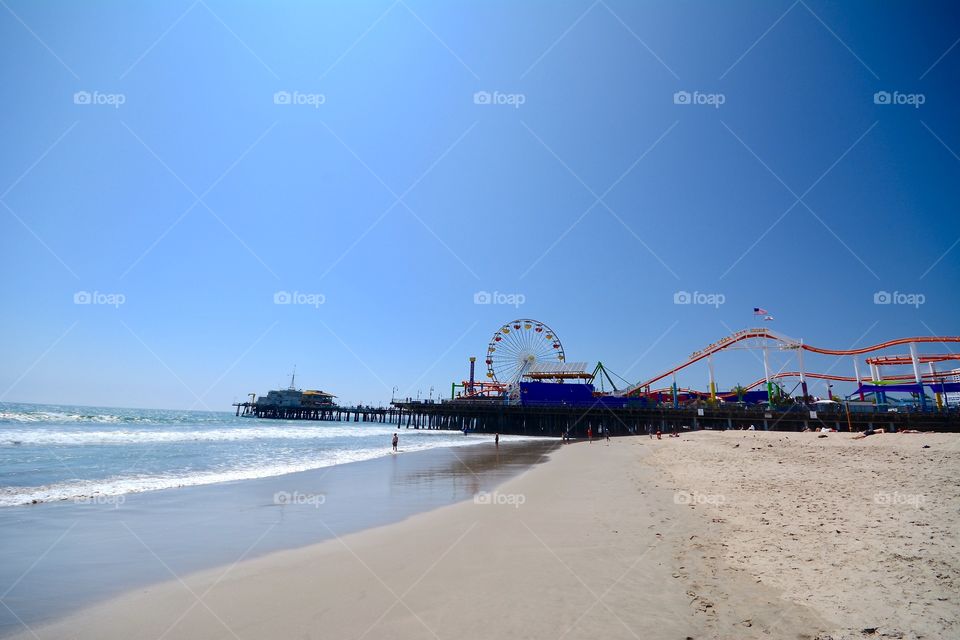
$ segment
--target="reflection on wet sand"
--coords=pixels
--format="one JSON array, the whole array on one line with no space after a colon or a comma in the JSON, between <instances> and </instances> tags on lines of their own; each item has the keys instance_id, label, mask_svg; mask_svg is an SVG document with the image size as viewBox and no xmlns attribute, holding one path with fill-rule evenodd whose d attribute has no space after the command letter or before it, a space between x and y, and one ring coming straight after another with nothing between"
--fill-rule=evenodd
<instances>
[{"instance_id":1,"label":"reflection on wet sand","mask_svg":"<svg viewBox=\"0 0 960 640\"><path fill-rule=\"evenodd\" d=\"M470 495L514 475L520 471L545 460L548 454L559 446L559 441L554 440L528 441L484 445L436 450L433 464L405 468L399 456L395 458L392 480L395 484L411 487L428 483L435 484L446 479L451 479L456 483L462 483Z\"/></svg>"},{"instance_id":2,"label":"reflection on wet sand","mask_svg":"<svg viewBox=\"0 0 960 640\"><path fill-rule=\"evenodd\" d=\"M452 492L452 501L465 499L491 487L524 470L547 459L547 455L561 445L558 440L538 440L521 442L501 442L498 446L493 444L439 449L430 452L433 460L427 465L422 460L410 468L403 464L402 456L395 456L391 482L398 487L420 487L429 486L431 490L446 488Z\"/></svg>"}]
</instances>

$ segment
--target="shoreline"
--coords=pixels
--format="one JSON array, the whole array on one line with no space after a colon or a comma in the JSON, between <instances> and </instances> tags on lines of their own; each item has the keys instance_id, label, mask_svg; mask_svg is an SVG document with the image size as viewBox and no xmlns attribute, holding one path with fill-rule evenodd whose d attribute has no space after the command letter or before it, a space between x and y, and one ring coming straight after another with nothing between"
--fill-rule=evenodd
<instances>
[{"instance_id":1,"label":"shoreline","mask_svg":"<svg viewBox=\"0 0 960 640\"><path fill-rule=\"evenodd\" d=\"M714 606L700 570L689 563L678 564L677 554L701 527L697 517L679 506L648 459L656 445L644 438L621 438L610 441L580 442L553 450L547 463L534 466L502 483L486 497L420 513L402 521L341 536L303 548L279 551L132 591L34 630L38 637L111 638L152 637L204 638L264 637L457 637L466 638L519 637L700 638L707 629L733 630L738 638L768 637L767 619L786 629L824 628L827 624L811 609L779 599L770 589L736 574L724 579L724 589L753 611L752 626L740 607Z\"/></svg>"},{"instance_id":2,"label":"shoreline","mask_svg":"<svg viewBox=\"0 0 960 640\"><path fill-rule=\"evenodd\" d=\"M640 436L555 447L546 463L528 467L477 498L422 512L402 520L334 537L311 545L249 557L126 592L34 629L37 638L232 638L239 637L490 638L707 638L852 640L878 637L910 640L957 636L958 513L960 490L953 478L960 462L960 439L952 435L885 434L858 441L841 433L705 432L660 440ZM877 500L889 495L924 496L924 500ZM22 627L15 637L35 637Z\"/></svg>"},{"instance_id":3,"label":"shoreline","mask_svg":"<svg viewBox=\"0 0 960 640\"><path fill-rule=\"evenodd\" d=\"M12 588L4 598L10 609L0 608L0 637L24 630L20 620L31 626L46 623L120 594L184 575L285 549L305 547L340 533L353 532L401 521L413 515L467 499L479 491L487 491L538 462L559 443L544 441L522 441L480 444L415 451L276 476L130 494L120 503L82 503L62 501L0 509L0 527L6 536L0 552L0 579ZM319 513L329 528L315 526Z\"/></svg>"}]
</instances>

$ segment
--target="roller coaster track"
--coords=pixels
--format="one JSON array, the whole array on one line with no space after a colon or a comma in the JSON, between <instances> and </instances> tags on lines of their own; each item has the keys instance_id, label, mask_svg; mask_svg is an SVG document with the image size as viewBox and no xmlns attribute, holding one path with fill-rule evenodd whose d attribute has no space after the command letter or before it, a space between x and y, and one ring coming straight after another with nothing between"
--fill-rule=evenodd
<instances>
[{"instance_id":1,"label":"roller coaster track","mask_svg":"<svg viewBox=\"0 0 960 640\"><path fill-rule=\"evenodd\" d=\"M805 378L847 382L857 382L856 377L833 374L824 374L813 372L805 372ZM952 370L942 372L920 374L923 380L935 382L947 376L957 375ZM770 379L777 379L799 377L801 372L795 371L772 373ZM708 397L710 392L680 387L677 393ZM884 377L884 381L905 381L912 382L916 379L911 375L892 375ZM765 384L766 378L761 378L743 387L743 391L749 391ZM650 394L672 394L672 388L667 387L651 390ZM736 396L736 392L718 392L716 397L728 399ZM960 359L960 354L959 356L946 359ZM866 379L862 382L871 382ZM905 364L910 364L909 360Z\"/></svg>"},{"instance_id":2,"label":"roller coaster track","mask_svg":"<svg viewBox=\"0 0 960 640\"><path fill-rule=\"evenodd\" d=\"M892 355L890 356L879 356L866 358L867 364L884 366L891 365L908 365L912 363L911 355ZM932 363L953 360L960 360L960 353L955 354L918 354L918 363Z\"/></svg>"},{"instance_id":3,"label":"roller coaster track","mask_svg":"<svg viewBox=\"0 0 960 640\"><path fill-rule=\"evenodd\" d=\"M853 376L848 376L829 374L824 374L813 372L807 372L803 374L807 378L846 382L857 382L857 378ZM883 381L907 381L912 382L916 379L911 375L892 375L884 377ZM953 375L949 373L925 373L920 375L923 380L937 381L946 375ZM796 371L794 372L782 372L771 375L771 379L788 378L794 377L799 378L801 373ZM750 390L761 386L767 381L764 377L743 388ZM868 383L872 381L863 379L860 381Z\"/></svg>"},{"instance_id":4,"label":"roller coaster track","mask_svg":"<svg viewBox=\"0 0 960 640\"><path fill-rule=\"evenodd\" d=\"M753 328L739 331L720 340L692 354L685 362L657 376L640 382L622 391L622 395L632 395L643 389L649 389L652 384L669 376L695 363L745 340L757 338L777 342L780 349L802 349L810 352L827 355L844 356L858 355L886 349L894 346L915 343L960 343L960 336L949 336L943 337L927 336L900 338L860 348L839 350L814 347L797 340L779 335L765 328ZM844 376L824 377L828 374L805 373L806 377L847 381L856 381L854 377ZM895 360L876 364L908 364L912 362L909 356L889 356ZM923 360L921 355L921 362L932 362L950 359L960 359L952 356L925 356L929 358L938 358L942 360ZM780 377L799 376L799 372L790 372L790 374L779 374L770 377ZM910 376L891 376L885 379L914 379ZM905 363L898 362L897 358L907 358ZM765 378L759 382L766 382Z\"/></svg>"},{"instance_id":5,"label":"roller coaster track","mask_svg":"<svg viewBox=\"0 0 960 640\"><path fill-rule=\"evenodd\" d=\"M837 350L823 349L814 347L805 344L801 345L804 350L827 355L858 355L888 348L894 346L913 343L960 343L960 336L934 337L936 336L923 336L917 337L901 338L858 349Z\"/></svg>"}]
</instances>

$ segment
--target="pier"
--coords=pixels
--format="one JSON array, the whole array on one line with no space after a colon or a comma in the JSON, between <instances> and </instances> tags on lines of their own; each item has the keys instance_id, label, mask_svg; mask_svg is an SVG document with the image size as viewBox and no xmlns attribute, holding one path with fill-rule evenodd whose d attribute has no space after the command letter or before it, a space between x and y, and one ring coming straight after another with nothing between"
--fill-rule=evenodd
<instances>
[{"instance_id":1,"label":"pier","mask_svg":"<svg viewBox=\"0 0 960 640\"><path fill-rule=\"evenodd\" d=\"M595 437L604 435L617 436L704 429L718 430L747 429L752 425L757 430L799 431L825 427L843 431L859 431L882 428L889 431L912 429L920 431L960 432L960 411L887 413L848 411L841 404L836 410L811 412L810 408L798 405L785 409L769 409L749 407L630 407L613 409L599 405L593 407L505 405L501 402L469 401L426 402L402 401L393 403L388 407L347 407L301 408L274 406L245 402L235 403L236 415L268 419L330 421L391 424L407 429L428 429L535 436L584 438L590 427Z\"/></svg>"},{"instance_id":2,"label":"pier","mask_svg":"<svg viewBox=\"0 0 960 640\"><path fill-rule=\"evenodd\" d=\"M419 429L440 429L492 434L496 433L516 435L585 438L589 427L595 437L606 435L619 436L663 432L710 429L714 430L747 429L752 425L758 430L801 431L805 429L833 428L839 431L859 431L882 428L889 431L912 429L920 431L960 432L960 412L928 412L886 413L845 411L842 406L834 411L812 411L807 407L797 405L785 410L731 407L672 408L668 407L633 407L613 409L598 404L593 407L507 405L500 403L454 401L436 404L411 402L393 403L398 411L396 417L398 426Z\"/></svg>"},{"instance_id":3,"label":"pier","mask_svg":"<svg viewBox=\"0 0 960 640\"><path fill-rule=\"evenodd\" d=\"M382 407L357 406L353 407L346 407L334 405L318 407L292 407L277 405L268 405L253 402L233 403L236 408L236 416L250 417L268 419L354 422L399 423L401 410L398 406Z\"/></svg>"}]
</instances>

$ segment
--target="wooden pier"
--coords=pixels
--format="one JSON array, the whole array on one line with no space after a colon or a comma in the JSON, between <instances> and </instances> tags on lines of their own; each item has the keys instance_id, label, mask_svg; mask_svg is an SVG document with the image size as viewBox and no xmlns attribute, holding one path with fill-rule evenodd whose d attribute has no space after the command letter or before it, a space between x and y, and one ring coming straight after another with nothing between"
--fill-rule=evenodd
<instances>
[{"instance_id":1,"label":"wooden pier","mask_svg":"<svg viewBox=\"0 0 960 640\"><path fill-rule=\"evenodd\" d=\"M233 404L236 408L236 415L241 416L268 419L299 420L355 422L399 423L401 409L395 406L385 407L374 407L364 406L346 407L333 405L320 407L288 407L247 402Z\"/></svg>"},{"instance_id":2,"label":"wooden pier","mask_svg":"<svg viewBox=\"0 0 960 640\"><path fill-rule=\"evenodd\" d=\"M599 406L590 407L505 405L500 403L468 402L448 402L432 404L406 402L394 404L400 411L397 424L408 428L456 430L491 434L496 433L521 435L584 438L590 428L595 437L607 434L615 436L702 429L748 429L751 425L757 430L800 431L804 429L834 428L840 431L861 431L867 429L938 431L960 432L960 412L877 413L836 411L827 412L819 411L813 418L809 408L798 405L787 410L765 410L761 408L719 407L685 408L643 407L615 409Z\"/></svg>"},{"instance_id":3,"label":"wooden pier","mask_svg":"<svg viewBox=\"0 0 960 640\"><path fill-rule=\"evenodd\" d=\"M842 405L831 411L818 411L815 418L808 407L797 405L782 409L727 407L674 408L668 407L633 407L613 409L598 405L593 407L504 405L501 401L473 401L433 402L401 401L386 407L340 407L295 408L236 402L237 415L271 419L332 421L395 424L400 428L429 429L522 435L583 438L590 428L596 437L606 434L615 436L702 429L743 429L797 431L827 427L840 431L873 429L960 432L960 411L889 413L846 411Z\"/></svg>"}]
</instances>

